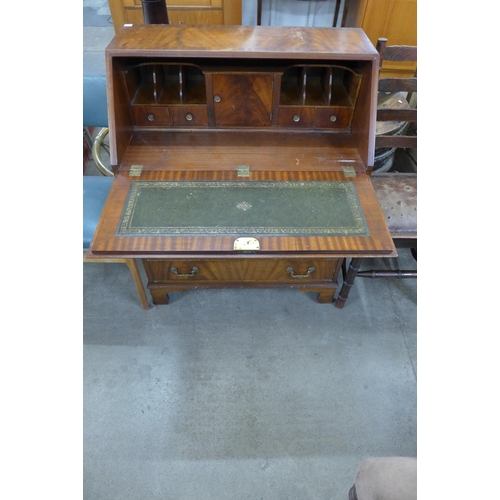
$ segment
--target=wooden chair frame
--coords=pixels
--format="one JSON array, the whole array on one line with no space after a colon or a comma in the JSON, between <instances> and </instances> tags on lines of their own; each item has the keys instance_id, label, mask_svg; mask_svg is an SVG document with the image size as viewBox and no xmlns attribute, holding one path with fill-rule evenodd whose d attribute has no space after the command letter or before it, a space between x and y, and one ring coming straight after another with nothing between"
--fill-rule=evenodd
<instances>
[{"instance_id":1,"label":"wooden chair frame","mask_svg":"<svg viewBox=\"0 0 500 500\"><path fill-rule=\"evenodd\" d=\"M397 228L388 217L388 227L396 248L412 248L412 255L416 258L417 237L416 216L416 191L417 187L416 174L402 174L395 171L371 175L373 185L382 206L385 202L401 206L401 199L406 202L407 209L412 213L399 224ZM356 277L383 278L417 278L416 270L375 270L359 271L360 267L364 259L358 258L352 258L347 269L345 260L343 270L344 281L335 304L339 308L343 308ZM417 46L387 46L387 39L379 38L376 48L380 55L380 69L384 60L397 61L417 61ZM378 88L379 92L405 92L407 101L410 102L413 93L417 91L417 76L408 78L394 77L380 78ZM417 137L408 135L378 135L375 144L377 148L417 148ZM405 121L412 124L417 122L417 109L377 109L377 121ZM408 199L408 193L412 193L412 197Z\"/></svg>"}]
</instances>

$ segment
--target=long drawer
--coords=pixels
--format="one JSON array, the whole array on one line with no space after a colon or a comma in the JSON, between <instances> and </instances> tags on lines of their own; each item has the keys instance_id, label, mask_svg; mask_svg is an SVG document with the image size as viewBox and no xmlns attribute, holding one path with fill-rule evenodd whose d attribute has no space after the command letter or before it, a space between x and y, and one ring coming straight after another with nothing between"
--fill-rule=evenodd
<instances>
[{"instance_id":1,"label":"long drawer","mask_svg":"<svg viewBox=\"0 0 500 500\"><path fill-rule=\"evenodd\" d=\"M144 265L150 284L167 284L195 282L212 283L249 283L253 282L266 283L284 283L300 285L311 283L330 283L336 280L340 269L341 259L329 258L314 258L301 257L297 258L249 258L227 259L180 259L176 260L164 259L144 259Z\"/></svg>"}]
</instances>

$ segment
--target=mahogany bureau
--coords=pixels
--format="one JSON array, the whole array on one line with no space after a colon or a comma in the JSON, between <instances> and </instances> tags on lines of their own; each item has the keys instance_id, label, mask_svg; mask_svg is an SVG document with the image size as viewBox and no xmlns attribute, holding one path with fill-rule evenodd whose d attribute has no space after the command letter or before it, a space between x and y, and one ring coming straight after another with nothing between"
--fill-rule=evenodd
<instances>
[{"instance_id":1,"label":"mahogany bureau","mask_svg":"<svg viewBox=\"0 0 500 500\"><path fill-rule=\"evenodd\" d=\"M132 25L123 27L106 49L107 92L113 184L89 252L96 258L124 257L142 259L154 304L168 304L168 293L208 287L290 287L317 294L320 303L332 303L344 258L394 256L396 252L370 180L370 173L373 168L378 69L378 53L361 29L227 26Z\"/></svg>"}]
</instances>

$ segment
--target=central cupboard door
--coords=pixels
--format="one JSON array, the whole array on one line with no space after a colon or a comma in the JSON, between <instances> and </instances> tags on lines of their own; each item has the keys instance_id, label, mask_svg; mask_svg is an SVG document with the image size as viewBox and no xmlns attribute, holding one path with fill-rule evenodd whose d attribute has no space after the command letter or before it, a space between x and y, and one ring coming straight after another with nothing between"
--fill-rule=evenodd
<instances>
[{"instance_id":1,"label":"central cupboard door","mask_svg":"<svg viewBox=\"0 0 500 500\"><path fill-rule=\"evenodd\" d=\"M212 79L215 123L216 126L243 126L258 127L271 125L273 98L273 74L213 74Z\"/></svg>"}]
</instances>

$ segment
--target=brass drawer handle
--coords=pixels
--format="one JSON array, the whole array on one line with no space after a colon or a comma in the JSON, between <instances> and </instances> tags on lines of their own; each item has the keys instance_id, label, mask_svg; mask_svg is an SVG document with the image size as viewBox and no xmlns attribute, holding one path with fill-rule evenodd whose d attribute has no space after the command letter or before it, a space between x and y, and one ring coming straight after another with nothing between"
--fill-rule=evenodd
<instances>
[{"instance_id":1,"label":"brass drawer handle","mask_svg":"<svg viewBox=\"0 0 500 500\"><path fill-rule=\"evenodd\" d=\"M193 115L190 113L188 113L185 118L186 118L187 121L192 121L193 119Z\"/></svg>"},{"instance_id":2,"label":"brass drawer handle","mask_svg":"<svg viewBox=\"0 0 500 500\"><path fill-rule=\"evenodd\" d=\"M147 118L149 122L150 121L154 121L155 117L154 118L154 114L148 114Z\"/></svg>"},{"instance_id":3,"label":"brass drawer handle","mask_svg":"<svg viewBox=\"0 0 500 500\"><path fill-rule=\"evenodd\" d=\"M337 116L332 114L329 119L331 122L335 122L337 120Z\"/></svg>"},{"instance_id":4,"label":"brass drawer handle","mask_svg":"<svg viewBox=\"0 0 500 500\"><path fill-rule=\"evenodd\" d=\"M218 103L221 102L221 96L219 95L215 95L214 97L214 101Z\"/></svg>"},{"instance_id":5,"label":"brass drawer handle","mask_svg":"<svg viewBox=\"0 0 500 500\"><path fill-rule=\"evenodd\" d=\"M287 273L291 275L292 278L306 278L310 275L316 270L314 266L313 268L312 266L308 268L307 273L308 274L300 275L295 275L292 267L288 267L287 269Z\"/></svg>"},{"instance_id":6,"label":"brass drawer handle","mask_svg":"<svg viewBox=\"0 0 500 500\"><path fill-rule=\"evenodd\" d=\"M180 277L191 277L197 274L199 270L196 266L192 268L191 273L184 274L180 273L178 273L178 271L176 267L171 267L171 272L175 274Z\"/></svg>"},{"instance_id":7,"label":"brass drawer handle","mask_svg":"<svg viewBox=\"0 0 500 500\"><path fill-rule=\"evenodd\" d=\"M297 115L294 115L292 119L293 119L294 122L299 122L300 120L300 115L296 114Z\"/></svg>"}]
</instances>

